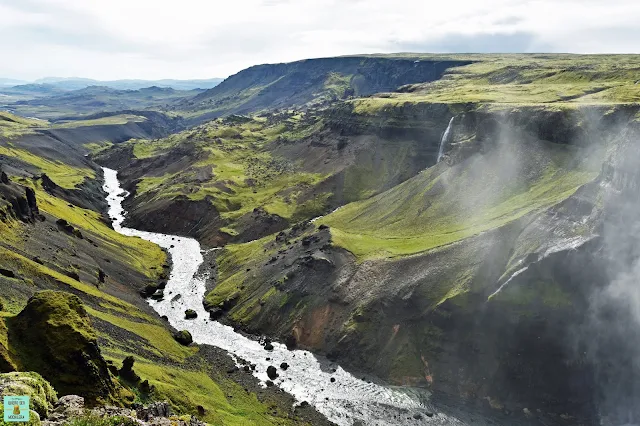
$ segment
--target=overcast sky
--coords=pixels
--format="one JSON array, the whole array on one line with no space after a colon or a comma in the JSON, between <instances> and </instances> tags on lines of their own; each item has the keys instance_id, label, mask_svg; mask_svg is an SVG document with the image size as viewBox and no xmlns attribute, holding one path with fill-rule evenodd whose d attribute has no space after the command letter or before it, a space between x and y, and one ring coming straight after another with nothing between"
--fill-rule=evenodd
<instances>
[{"instance_id":1,"label":"overcast sky","mask_svg":"<svg viewBox=\"0 0 640 426\"><path fill-rule=\"evenodd\" d=\"M138 78L144 79L225 77L254 64L290 61L307 58L362 53L409 51L420 52L519 52L638 53L640 49L640 1L633 0L274 0L0 0L0 77L31 79L47 76L79 76L100 79Z\"/></svg>"}]
</instances>

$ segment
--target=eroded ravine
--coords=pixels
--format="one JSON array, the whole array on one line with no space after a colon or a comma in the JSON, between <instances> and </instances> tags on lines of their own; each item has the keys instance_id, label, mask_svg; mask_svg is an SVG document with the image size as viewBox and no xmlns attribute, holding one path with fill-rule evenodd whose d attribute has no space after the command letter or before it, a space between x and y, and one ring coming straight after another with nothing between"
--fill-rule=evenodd
<instances>
[{"instance_id":1,"label":"eroded ravine","mask_svg":"<svg viewBox=\"0 0 640 426\"><path fill-rule=\"evenodd\" d=\"M279 377L275 380L275 384L301 401L310 403L330 420L340 425L364 424L369 425L459 425L500 424L485 417L466 412L456 413L455 409L447 406L446 415L428 401L428 392L421 390L383 386L358 379L338 366L318 358L309 352L300 350L290 351L282 344L274 343L274 351L266 351L260 343L235 332L232 328L210 320L202 304L204 298L206 277L197 275L203 260L203 254L199 243L195 239L136 230L122 226L125 213L121 204L128 194L120 187L115 170L104 168L104 188L114 229L127 236L136 236L152 242L168 250L172 259L172 271L165 290L165 299L161 301L150 301L151 306L161 315L166 315L171 325L179 330L188 330L196 343L213 345L256 365L255 376L265 383L268 379L266 372L268 366L273 365L278 367L285 362L291 366L285 371L278 368ZM183 315L188 308L197 311L197 319L186 320Z\"/></svg>"}]
</instances>

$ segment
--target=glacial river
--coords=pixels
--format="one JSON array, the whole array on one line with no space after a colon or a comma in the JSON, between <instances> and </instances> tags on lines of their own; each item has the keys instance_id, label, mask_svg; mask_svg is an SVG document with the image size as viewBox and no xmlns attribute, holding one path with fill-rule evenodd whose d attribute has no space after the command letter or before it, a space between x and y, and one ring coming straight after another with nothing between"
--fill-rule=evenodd
<instances>
[{"instance_id":1,"label":"glacial river","mask_svg":"<svg viewBox=\"0 0 640 426\"><path fill-rule=\"evenodd\" d=\"M149 300L150 305L161 315L167 316L171 325L179 330L188 330L196 343L207 344L224 349L234 356L257 365L253 374L265 384L268 379L266 372L268 366L273 365L278 369L279 377L273 382L301 402L306 401L333 422L341 426L354 425L381 426L402 425L496 425L505 423L470 413L432 405L429 401L429 394L423 390L385 386L361 380L340 367L307 351L298 350L290 351L282 344L274 343L274 351L266 351L260 343L235 332L232 328L211 320L202 303L205 293L205 281L207 277L199 275L198 271L204 260L200 245L195 239L142 231L121 226L126 215L121 204L128 194L121 188L115 170L104 168L104 189L108 195L109 213L116 231L128 236L137 236L154 243L169 251L173 263L171 273L165 291L165 299L161 301ZM197 311L197 319L185 320L185 310L189 308ZM284 362L290 365L286 372L278 367Z\"/></svg>"}]
</instances>

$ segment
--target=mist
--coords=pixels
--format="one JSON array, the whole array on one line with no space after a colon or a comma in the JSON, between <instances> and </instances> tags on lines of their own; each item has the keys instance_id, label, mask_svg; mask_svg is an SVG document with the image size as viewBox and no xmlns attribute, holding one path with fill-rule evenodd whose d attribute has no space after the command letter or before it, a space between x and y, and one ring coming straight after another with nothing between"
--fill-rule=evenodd
<instances>
[{"instance_id":1,"label":"mist","mask_svg":"<svg viewBox=\"0 0 640 426\"><path fill-rule=\"evenodd\" d=\"M602 185L605 192L601 229L603 244L601 253L606 267L606 275L609 281L601 288L595 289L591 297L586 339L589 359L594 363L598 393L597 398L603 425L640 424L640 335L640 162L640 151L637 122L631 121L628 127L613 126L606 130L614 142L604 167Z\"/></svg>"}]
</instances>

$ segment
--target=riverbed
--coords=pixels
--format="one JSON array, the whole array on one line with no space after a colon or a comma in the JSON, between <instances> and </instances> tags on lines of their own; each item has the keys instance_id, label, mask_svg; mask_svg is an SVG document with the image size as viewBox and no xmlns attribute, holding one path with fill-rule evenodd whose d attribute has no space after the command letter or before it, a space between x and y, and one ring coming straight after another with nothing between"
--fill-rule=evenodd
<instances>
[{"instance_id":1,"label":"riverbed","mask_svg":"<svg viewBox=\"0 0 640 426\"><path fill-rule=\"evenodd\" d=\"M189 330L195 343L212 345L228 351L230 355L256 365L254 374L264 385L269 380L266 371L270 365L276 366L279 377L273 383L295 397L299 403L305 401L313 406L330 420L341 426L361 425L374 426L403 425L458 425L505 424L467 411L458 413L450 407L444 410L431 404L428 391L421 389L386 386L357 378L336 364L303 350L288 350L284 344L273 343L274 349L268 352L261 343L236 332L230 327L209 319L209 315L202 305L205 294L206 275L197 274L204 260L201 246L195 239L142 231L124 227L125 212L121 204L129 194L120 187L116 170L104 168L104 188L114 229L124 235L138 237L155 243L169 252L172 260L172 269L165 291L165 297L162 301L149 300L150 305L162 316L166 316L170 324L178 330ZM185 320L185 309L194 309L197 313L197 319ZM284 362L290 367L284 370L279 367Z\"/></svg>"}]
</instances>

